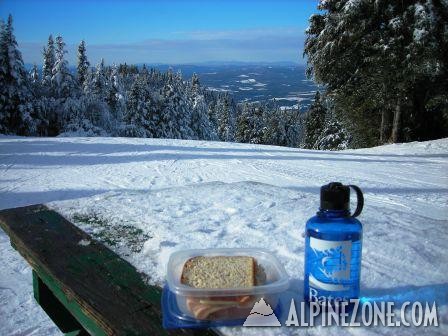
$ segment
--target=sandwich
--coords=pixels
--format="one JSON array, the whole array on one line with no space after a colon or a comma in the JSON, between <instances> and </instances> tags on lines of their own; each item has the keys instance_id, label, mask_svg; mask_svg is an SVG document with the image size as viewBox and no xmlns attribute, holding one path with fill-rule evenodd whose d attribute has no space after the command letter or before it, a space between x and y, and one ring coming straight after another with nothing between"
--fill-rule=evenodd
<instances>
[{"instance_id":1,"label":"sandwich","mask_svg":"<svg viewBox=\"0 0 448 336\"><path fill-rule=\"evenodd\" d=\"M256 273L260 273L255 258L248 256L198 256L188 260L184 265L181 277L181 283L195 288L214 289L227 289L231 288L236 289L255 287L261 278ZM196 319L213 319L228 318L233 316L238 317L241 315L241 309L247 310L251 308L255 302L255 298L249 295L239 296L223 296L187 297L187 307Z\"/></svg>"}]
</instances>

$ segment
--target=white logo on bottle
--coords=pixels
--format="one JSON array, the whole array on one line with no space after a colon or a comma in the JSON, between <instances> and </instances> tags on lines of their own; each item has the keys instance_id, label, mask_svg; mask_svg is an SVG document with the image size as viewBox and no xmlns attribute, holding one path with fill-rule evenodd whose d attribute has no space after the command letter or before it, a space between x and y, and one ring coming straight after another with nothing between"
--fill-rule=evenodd
<instances>
[{"instance_id":1,"label":"white logo on bottle","mask_svg":"<svg viewBox=\"0 0 448 336\"><path fill-rule=\"evenodd\" d=\"M310 284L311 286L326 290L333 291L346 289L346 286L337 284L338 282L350 279L350 271L351 253L352 241L329 241L310 237L310 246L319 265L315 265L311 270L311 273L309 277ZM317 278L325 278L330 281L335 282L335 284L329 284L318 280Z\"/></svg>"}]
</instances>

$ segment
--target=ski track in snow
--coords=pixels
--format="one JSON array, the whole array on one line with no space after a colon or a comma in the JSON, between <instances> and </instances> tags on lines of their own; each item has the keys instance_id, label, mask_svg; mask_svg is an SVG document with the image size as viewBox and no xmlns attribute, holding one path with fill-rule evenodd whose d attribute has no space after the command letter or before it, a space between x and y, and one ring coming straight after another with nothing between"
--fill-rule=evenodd
<instances>
[{"instance_id":1,"label":"ski track in snow","mask_svg":"<svg viewBox=\"0 0 448 336\"><path fill-rule=\"evenodd\" d=\"M439 328L388 328L382 327L360 328L322 327L308 328L219 328L225 334L264 335L321 335L369 335L418 334L439 335L448 334L448 255L446 245L448 237L448 139L417 143L389 145L375 148L337 152L311 151L280 147L215 142L125 138L26 138L1 136L0 141L0 209L45 202L94 236L104 229L93 223L78 218L97 218L111 232L124 225L143 230L142 238L136 243L132 238L120 236L112 249L136 266L141 271L151 275L153 283L162 285L169 253L185 248L228 247L265 247L273 251L285 266L292 279L290 291L284 295L283 302L289 307L289 299L295 296L296 302L302 297L304 245L303 233L306 220L317 211L319 196L319 187L331 181L360 185L365 193L365 209L360 218L364 225L361 296L368 298L389 298L398 302L409 300L436 300L439 305ZM31 271L26 262L11 248L8 237L0 229L0 254L3 267L0 273L0 335L57 335L61 334L33 299ZM137 245L139 252L131 251Z\"/></svg>"}]
</instances>

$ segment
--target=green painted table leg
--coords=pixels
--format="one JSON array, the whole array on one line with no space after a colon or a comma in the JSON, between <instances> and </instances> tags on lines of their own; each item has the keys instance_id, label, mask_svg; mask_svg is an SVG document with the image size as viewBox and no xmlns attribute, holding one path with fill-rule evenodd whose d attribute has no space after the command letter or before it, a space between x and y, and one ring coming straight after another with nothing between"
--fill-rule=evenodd
<instances>
[{"instance_id":1,"label":"green painted table leg","mask_svg":"<svg viewBox=\"0 0 448 336\"><path fill-rule=\"evenodd\" d=\"M36 300L42 308L58 327L63 332L67 335L89 335L78 322L53 294L53 293L39 277L37 273L33 270L32 272L33 278L33 286L34 296Z\"/></svg>"}]
</instances>

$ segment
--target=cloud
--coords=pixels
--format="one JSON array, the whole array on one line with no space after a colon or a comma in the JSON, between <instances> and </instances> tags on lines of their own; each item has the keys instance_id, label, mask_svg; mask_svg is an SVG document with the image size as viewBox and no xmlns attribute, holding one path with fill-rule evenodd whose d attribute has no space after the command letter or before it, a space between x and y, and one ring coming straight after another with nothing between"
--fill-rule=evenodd
<instances>
[{"instance_id":1,"label":"cloud","mask_svg":"<svg viewBox=\"0 0 448 336\"><path fill-rule=\"evenodd\" d=\"M92 64L104 57L107 63L117 62L140 63L197 63L207 61L250 61L255 62L260 61L286 61L303 62L302 56L304 33L297 28L285 27L283 28L273 28L219 31L204 31L172 32L167 39L149 39L134 43L90 44L86 40L88 56ZM43 46L35 43L24 43L20 45L25 61L30 63L34 62L41 63L41 51ZM76 45L68 45L67 48L69 52L68 59L72 65L76 60Z\"/></svg>"},{"instance_id":2,"label":"cloud","mask_svg":"<svg viewBox=\"0 0 448 336\"><path fill-rule=\"evenodd\" d=\"M266 37L275 37L284 36L296 37L304 34L302 29L295 27L266 27L264 28L238 29L239 30L220 30L222 31L210 30L184 31L170 33L173 36L177 36L186 39L202 40L221 39L244 40Z\"/></svg>"}]
</instances>

